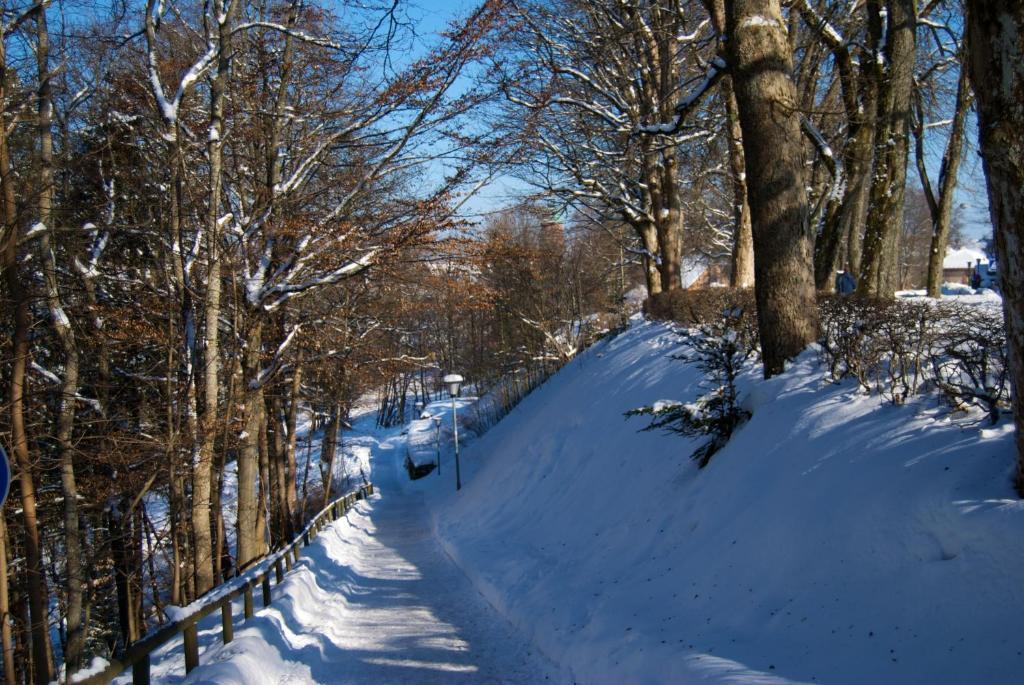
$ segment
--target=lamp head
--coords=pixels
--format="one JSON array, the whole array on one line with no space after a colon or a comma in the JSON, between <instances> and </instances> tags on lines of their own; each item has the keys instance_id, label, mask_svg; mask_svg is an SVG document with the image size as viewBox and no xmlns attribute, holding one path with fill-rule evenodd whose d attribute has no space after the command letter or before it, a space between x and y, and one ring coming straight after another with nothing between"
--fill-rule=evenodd
<instances>
[{"instance_id":1,"label":"lamp head","mask_svg":"<svg viewBox=\"0 0 1024 685\"><path fill-rule=\"evenodd\" d=\"M461 385L464 380L462 376L457 374L449 374L443 377L443 382L447 385L450 397L454 398L459 396Z\"/></svg>"}]
</instances>

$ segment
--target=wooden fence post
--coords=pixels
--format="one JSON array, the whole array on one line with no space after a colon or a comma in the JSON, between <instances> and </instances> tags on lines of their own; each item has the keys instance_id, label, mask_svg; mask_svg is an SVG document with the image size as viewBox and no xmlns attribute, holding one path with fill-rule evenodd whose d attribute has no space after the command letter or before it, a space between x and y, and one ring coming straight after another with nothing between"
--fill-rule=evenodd
<instances>
[{"instance_id":1,"label":"wooden fence post","mask_svg":"<svg viewBox=\"0 0 1024 685\"><path fill-rule=\"evenodd\" d=\"M186 672L191 672L199 665L198 622L201 618L209 615L219 608L221 612L222 642L226 644L234 641L232 600L240 594L243 598L243 611L245 620L254 616L253 591L257 581L261 582L263 604L268 607L272 600L269 564L261 575L246 581L242 587L229 592L217 601L202 606L196 613L180 622L173 622L158 630L153 634L133 644L136 648L121 662L115 661L102 671L86 678L83 682L98 685L109 683L123 672L125 661L131 662L132 685L151 685L151 651L166 645L169 638L182 633ZM301 539L296 539L272 562L277 583L281 583L286 572L299 562L302 545L308 546L311 540L323 529L342 516L360 499L364 499L374 492L373 485L368 483L358 490L336 500L325 508L302 534ZM236 578L243 575L237 567L231 575Z\"/></svg>"},{"instance_id":2,"label":"wooden fence post","mask_svg":"<svg viewBox=\"0 0 1024 685\"><path fill-rule=\"evenodd\" d=\"M183 635L183 640L185 655L185 664L186 674L197 668L199 662L198 657L198 647L197 624L193 622L184 628Z\"/></svg>"},{"instance_id":3,"label":"wooden fence post","mask_svg":"<svg viewBox=\"0 0 1024 685\"><path fill-rule=\"evenodd\" d=\"M135 663L132 668L132 679L133 685L150 685L150 655L146 654L137 661Z\"/></svg>"},{"instance_id":4,"label":"wooden fence post","mask_svg":"<svg viewBox=\"0 0 1024 685\"><path fill-rule=\"evenodd\" d=\"M233 639L233 629L232 608L230 600L225 600L221 606L222 630L222 640L224 644L230 643Z\"/></svg>"}]
</instances>

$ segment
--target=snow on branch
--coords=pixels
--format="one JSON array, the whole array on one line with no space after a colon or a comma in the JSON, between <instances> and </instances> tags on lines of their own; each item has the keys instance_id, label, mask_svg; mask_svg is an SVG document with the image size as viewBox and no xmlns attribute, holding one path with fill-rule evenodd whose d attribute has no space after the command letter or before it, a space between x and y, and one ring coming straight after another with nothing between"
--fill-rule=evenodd
<instances>
[{"instance_id":1,"label":"snow on branch","mask_svg":"<svg viewBox=\"0 0 1024 685\"><path fill-rule=\"evenodd\" d=\"M88 223L82 229L93 232L93 243L90 249L89 256L86 263L83 264L76 256L74 260L74 268L84 279L89 280L95 278L98 274L98 266L100 259L109 239L109 231L98 232L94 224Z\"/></svg>"},{"instance_id":2,"label":"snow on branch","mask_svg":"<svg viewBox=\"0 0 1024 685\"><path fill-rule=\"evenodd\" d=\"M250 390L256 390L263 386L269 380L282 368L284 356L287 351L291 346L294 340L301 328L301 324L296 324L286 336L276 350L271 360L270 364L259 371L257 378L250 382Z\"/></svg>"},{"instance_id":3,"label":"snow on branch","mask_svg":"<svg viewBox=\"0 0 1024 685\"><path fill-rule=\"evenodd\" d=\"M832 51L845 50L847 43L844 37L823 17L805 0L796 0L794 6L800 13L805 22L812 30L816 31L821 39Z\"/></svg>"},{"instance_id":4,"label":"snow on branch","mask_svg":"<svg viewBox=\"0 0 1024 685\"><path fill-rule=\"evenodd\" d=\"M252 21L237 25L231 33L242 32L254 28L264 28L276 31L291 37L307 43L335 50L341 50L342 46L340 44L322 37L312 35L300 30L288 27L284 25L272 22L260 21Z\"/></svg>"},{"instance_id":5,"label":"snow on branch","mask_svg":"<svg viewBox=\"0 0 1024 685\"><path fill-rule=\"evenodd\" d=\"M47 381L54 384L60 384L61 380L57 375L43 367L35 361L30 361L30 368L41 376Z\"/></svg>"},{"instance_id":6,"label":"snow on branch","mask_svg":"<svg viewBox=\"0 0 1024 685\"><path fill-rule=\"evenodd\" d=\"M727 72L727 65L722 58L717 57L709 62L709 68L703 80L697 87L678 102L674 108L674 115L671 121L658 124L639 125L636 132L657 135L671 135L677 133L681 128L687 114L698 104L705 94L713 88L721 77Z\"/></svg>"},{"instance_id":7,"label":"snow on branch","mask_svg":"<svg viewBox=\"0 0 1024 685\"><path fill-rule=\"evenodd\" d=\"M301 283L281 283L266 286L262 291L259 300L264 302L271 297L278 296L263 305L264 311L273 311L292 298L307 291L321 286L335 284L370 268L373 260L383 248L372 248L359 258L350 261L328 273L313 277Z\"/></svg>"},{"instance_id":8,"label":"snow on branch","mask_svg":"<svg viewBox=\"0 0 1024 685\"><path fill-rule=\"evenodd\" d=\"M821 132L807 116L801 116L800 121L802 130L814 146L823 159L831 174L836 176L836 158L832 149Z\"/></svg>"}]
</instances>

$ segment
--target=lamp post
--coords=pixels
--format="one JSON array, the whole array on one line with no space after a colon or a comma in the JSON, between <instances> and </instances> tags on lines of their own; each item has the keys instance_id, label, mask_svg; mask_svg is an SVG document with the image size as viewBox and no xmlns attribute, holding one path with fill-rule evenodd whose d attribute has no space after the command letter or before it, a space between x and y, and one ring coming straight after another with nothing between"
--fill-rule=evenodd
<instances>
[{"instance_id":1,"label":"lamp post","mask_svg":"<svg viewBox=\"0 0 1024 685\"><path fill-rule=\"evenodd\" d=\"M453 429L455 448L456 478L457 490L461 490L461 480L458 437L458 431L456 405L455 399L458 397L461 385L464 380L462 376L457 374L448 374L443 378L443 382L447 385L452 402L453 422Z\"/></svg>"},{"instance_id":2,"label":"lamp post","mask_svg":"<svg viewBox=\"0 0 1024 685\"><path fill-rule=\"evenodd\" d=\"M441 472L440 445L440 437L441 417L435 415L431 417L435 427L435 442L436 454L437 470L439 477Z\"/></svg>"}]
</instances>

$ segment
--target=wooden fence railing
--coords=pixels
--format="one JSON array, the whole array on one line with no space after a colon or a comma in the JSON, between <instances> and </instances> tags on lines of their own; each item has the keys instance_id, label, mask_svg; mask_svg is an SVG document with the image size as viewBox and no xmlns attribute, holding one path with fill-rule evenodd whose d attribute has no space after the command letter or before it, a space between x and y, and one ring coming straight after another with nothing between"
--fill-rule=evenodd
<instances>
[{"instance_id":1,"label":"wooden fence railing","mask_svg":"<svg viewBox=\"0 0 1024 685\"><path fill-rule=\"evenodd\" d=\"M133 685L148 685L150 681L150 654L178 634L183 635L186 674L199 664L198 639L198 621L219 610L221 614L222 639L225 644L232 641L234 628L231 601L242 595L244 620L254 615L253 591L258 585L261 589L263 607L269 606L272 600L271 574L279 585L286 574L299 559L301 547L308 546L324 526L340 518L359 500L366 498L375 491L371 482L358 490L335 500L316 515L298 537L286 547L264 558L256 565L215 589L210 594L198 601L198 606L186 616L163 626L133 643L102 671L76 682L88 685L106 685L128 668L132 669Z\"/></svg>"}]
</instances>

